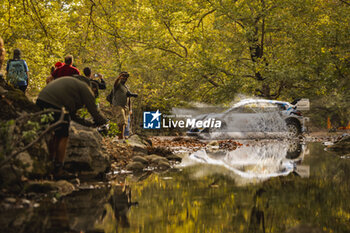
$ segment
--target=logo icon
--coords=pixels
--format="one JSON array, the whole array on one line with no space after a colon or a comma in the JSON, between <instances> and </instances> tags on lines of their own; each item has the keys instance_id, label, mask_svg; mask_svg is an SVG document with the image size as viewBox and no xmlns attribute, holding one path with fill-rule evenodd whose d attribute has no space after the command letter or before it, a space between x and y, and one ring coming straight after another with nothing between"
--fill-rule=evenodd
<instances>
[{"instance_id":1,"label":"logo icon","mask_svg":"<svg viewBox=\"0 0 350 233\"><path fill-rule=\"evenodd\" d=\"M160 123L161 119L160 118L161 114L158 109L157 111L144 112L143 115L143 128L146 129L160 129L161 125Z\"/></svg>"}]
</instances>

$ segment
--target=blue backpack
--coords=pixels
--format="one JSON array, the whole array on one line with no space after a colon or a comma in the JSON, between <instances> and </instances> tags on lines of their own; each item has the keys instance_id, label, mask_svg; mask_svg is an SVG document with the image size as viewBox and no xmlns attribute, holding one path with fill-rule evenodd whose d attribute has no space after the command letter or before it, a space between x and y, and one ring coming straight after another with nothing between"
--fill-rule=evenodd
<instances>
[{"instance_id":1,"label":"blue backpack","mask_svg":"<svg viewBox=\"0 0 350 233\"><path fill-rule=\"evenodd\" d=\"M23 60L10 60L9 63L7 74L8 81L13 85L15 86L20 85L18 84L24 85L27 83L27 79L28 79L26 70L25 65Z\"/></svg>"}]
</instances>

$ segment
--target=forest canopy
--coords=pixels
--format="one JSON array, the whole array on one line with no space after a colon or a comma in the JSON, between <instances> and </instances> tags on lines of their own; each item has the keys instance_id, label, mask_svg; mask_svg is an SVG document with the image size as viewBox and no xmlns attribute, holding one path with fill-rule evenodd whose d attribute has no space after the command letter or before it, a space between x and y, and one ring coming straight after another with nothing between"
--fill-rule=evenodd
<instances>
[{"instance_id":1,"label":"forest canopy","mask_svg":"<svg viewBox=\"0 0 350 233\"><path fill-rule=\"evenodd\" d=\"M317 100L319 104L339 112L343 117L350 115L347 109L350 98L350 1L341 0L146 0L9 0L0 2L0 34L4 41L8 59L12 57L13 48L21 49L30 69L31 80L29 88L30 93L37 93L45 84L45 78L49 75L51 66L68 54L72 54L75 59L75 65L81 70L87 66L106 76L110 84L120 71L128 71L132 77L129 82L131 87L141 95L142 109L166 109L196 101L214 104L230 104L238 94L274 99L290 100L302 97Z\"/></svg>"}]
</instances>

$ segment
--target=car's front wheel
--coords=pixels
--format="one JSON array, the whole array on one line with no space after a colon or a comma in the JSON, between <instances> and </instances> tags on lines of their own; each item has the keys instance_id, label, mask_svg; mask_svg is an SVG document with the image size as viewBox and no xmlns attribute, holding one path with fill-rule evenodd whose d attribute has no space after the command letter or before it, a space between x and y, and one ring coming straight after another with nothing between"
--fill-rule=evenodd
<instances>
[{"instance_id":1,"label":"car's front wheel","mask_svg":"<svg viewBox=\"0 0 350 233\"><path fill-rule=\"evenodd\" d=\"M300 123L295 120L291 119L287 119L286 121L288 136L289 137L291 138L299 136L301 133L301 128Z\"/></svg>"}]
</instances>

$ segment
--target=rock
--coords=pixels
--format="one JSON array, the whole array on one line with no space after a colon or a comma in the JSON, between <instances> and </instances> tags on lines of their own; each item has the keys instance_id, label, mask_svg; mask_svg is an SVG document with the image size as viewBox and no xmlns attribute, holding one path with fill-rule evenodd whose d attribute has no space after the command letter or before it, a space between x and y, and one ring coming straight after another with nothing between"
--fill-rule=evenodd
<instances>
[{"instance_id":1,"label":"rock","mask_svg":"<svg viewBox=\"0 0 350 233\"><path fill-rule=\"evenodd\" d=\"M219 146L219 145L218 141L212 141L208 143L207 146L213 147L214 146Z\"/></svg>"},{"instance_id":2,"label":"rock","mask_svg":"<svg viewBox=\"0 0 350 233\"><path fill-rule=\"evenodd\" d=\"M39 143L37 143L30 148L29 147L28 151L33 161L33 169L28 175L28 177L33 178L41 178L45 176L52 171L52 164L50 160L49 159L48 160L49 156L48 148L44 139Z\"/></svg>"},{"instance_id":3,"label":"rock","mask_svg":"<svg viewBox=\"0 0 350 233\"><path fill-rule=\"evenodd\" d=\"M67 195L73 192L75 189L74 185L69 182L65 180L61 180L56 182L55 181L54 186L57 187L58 191L61 195Z\"/></svg>"},{"instance_id":4,"label":"rock","mask_svg":"<svg viewBox=\"0 0 350 233\"><path fill-rule=\"evenodd\" d=\"M165 147L149 147L148 150L148 154L156 154L161 156L166 157L173 154L173 153L169 148Z\"/></svg>"},{"instance_id":5,"label":"rock","mask_svg":"<svg viewBox=\"0 0 350 233\"><path fill-rule=\"evenodd\" d=\"M17 159L20 161L24 168L26 172L32 172L33 170L33 163L34 163L32 158L31 157L28 152L24 151L26 152L23 152L17 155Z\"/></svg>"},{"instance_id":6,"label":"rock","mask_svg":"<svg viewBox=\"0 0 350 233\"><path fill-rule=\"evenodd\" d=\"M132 156L132 161L137 162L139 162L145 165L149 164L148 163L148 160L145 158L141 156L134 156L133 158Z\"/></svg>"},{"instance_id":7,"label":"rock","mask_svg":"<svg viewBox=\"0 0 350 233\"><path fill-rule=\"evenodd\" d=\"M46 193L54 191L58 192L60 195L64 196L69 194L73 192L75 189L74 185L69 182L64 180L61 180L56 182L54 181L42 181L40 182L36 181L32 181L27 184L25 188L25 192L30 193L28 192L41 193Z\"/></svg>"},{"instance_id":8,"label":"rock","mask_svg":"<svg viewBox=\"0 0 350 233\"><path fill-rule=\"evenodd\" d=\"M167 156L165 157L169 160L172 160L180 162L182 161L182 158L180 156L173 154Z\"/></svg>"},{"instance_id":9,"label":"rock","mask_svg":"<svg viewBox=\"0 0 350 233\"><path fill-rule=\"evenodd\" d=\"M8 203L12 204L16 203L17 200L15 198L9 197L10 198L5 198L4 201Z\"/></svg>"},{"instance_id":10,"label":"rock","mask_svg":"<svg viewBox=\"0 0 350 233\"><path fill-rule=\"evenodd\" d=\"M21 178L25 173L24 169L22 169L14 165L11 166L10 164L6 164L0 168L0 179L1 187L7 187L12 190L13 189L17 189L19 184L21 183Z\"/></svg>"},{"instance_id":11,"label":"rock","mask_svg":"<svg viewBox=\"0 0 350 233\"><path fill-rule=\"evenodd\" d=\"M126 167L127 170L132 171L142 171L145 167L145 165L140 162L130 162Z\"/></svg>"},{"instance_id":12,"label":"rock","mask_svg":"<svg viewBox=\"0 0 350 233\"><path fill-rule=\"evenodd\" d=\"M126 140L126 142L128 145L128 146L132 147L134 152L141 152L145 154L147 154L147 148L149 145L137 135L133 135Z\"/></svg>"},{"instance_id":13,"label":"rock","mask_svg":"<svg viewBox=\"0 0 350 233\"><path fill-rule=\"evenodd\" d=\"M163 161L159 161L158 165L156 166L160 169L165 170L171 167L169 162L167 161L168 162Z\"/></svg>"},{"instance_id":14,"label":"rock","mask_svg":"<svg viewBox=\"0 0 350 233\"><path fill-rule=\"evenodd\" d=\"M0 76L0 85L4 90L6 93L6 99L0 98L0 104L1 108L0 115L0 120L8 120L16 118L23 112L26 113L30 113L35 112L40 110L38 106L28 99L23 92L18 89L15 88L8 84L6 80L5 81L1 75Z\"/></svg>"},{"instance_id":15,"label":"rock","mask_svg":"<svg viewBox=\"0 0 350 233\"><path fill-rule=\"evenodd\" d=\"M152 163L155 164L157 164L161 161L167 162L169 161L165 158L154 154L144 157Z\"/></svg>"},{"instance_id":16,"label":"rock","mask_svg":"<svg viewBox=\"0 0 350 233\"><path fill-rule=\"evenodd\" d=\"M350 135L347 135L341 138L341 139L337 141L332 145L327 148L330 150L331 150L344 153L344 152L346 153L350 152Z\"/></svg>"},{"instance_id":17,"label":"rock","mask_svg":"<svg viewBox=\"0 0 350 233\"><path fill-rule=\"evenodd\" d=\"M159 169L166 169L170 168L170 164L168 160L168 159L165 158L154 154L152 155L150 155L146 157L150 162L151 164Z\"/></svg>"},{"instance_id":18,"label":"rock","mask_svg":"<svg viewBox=\"0 0 350 233\"><path fill-rule=\"evenodd\" d=\"M73 172L78 171L89 171L90 174L98 175L104 172L110 168L110 164L111 162L109 157L104 151L102 147L102 137L96 129L82 126L73 122L71 123L69 141L67 150L67 154L65 162L67 169Z\"/></svg>"},{"instance_id":19,"label":"rock","mask_svg":"<svg viewBox=\"0 0 350 233\"><path fill-rule=\"evenodd\" d=\"M19 184L24 181L28 178L41 178L47 174L50 168L50 164L47 160L48 156L48 150L44 138L36 143L26 150L16 155L11 157L4 166L0 167L0 186L5 187L9 186L13 191L13 185ZM16 143L14 150L7 150L9 149L0 145L0 154L4 154L5 158L25 146L22 140L21 142L22 134L22 129L17 125L9 123L9 126L1 125L6 130L8 134L0 138L0 144L5 145L10 145L10 149L12 149L11 145L6 137L8 137Z\"/></svg>"}]
</instances>

